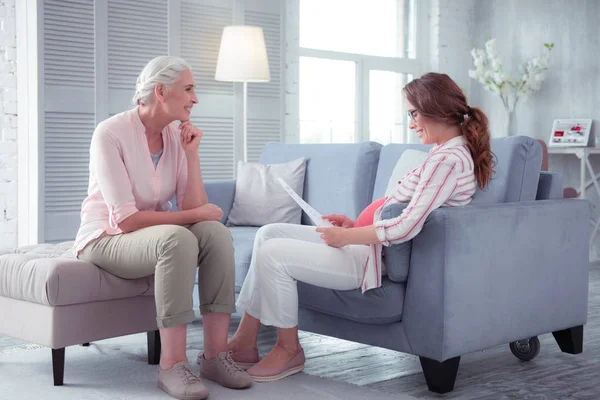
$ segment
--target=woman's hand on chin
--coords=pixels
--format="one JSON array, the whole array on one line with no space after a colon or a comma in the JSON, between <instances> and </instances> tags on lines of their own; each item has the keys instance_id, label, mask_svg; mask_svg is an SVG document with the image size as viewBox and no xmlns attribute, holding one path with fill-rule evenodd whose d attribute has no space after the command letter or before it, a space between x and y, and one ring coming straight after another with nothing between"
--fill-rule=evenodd
<instances>
[{"instance_id":1,"label":"woman's hand on chin","mask_svg":"<svg viewBox=\"0 0 600 400\"><path fill-rule=\"evenodd\" d=\"M181 132L180 134L180 138L182 146L185 152L193 154L198 152L199 143L204 133L199 129L193 126L189 120L185 121L182 121L179 127Z\"/></svg>"}]
</instances>

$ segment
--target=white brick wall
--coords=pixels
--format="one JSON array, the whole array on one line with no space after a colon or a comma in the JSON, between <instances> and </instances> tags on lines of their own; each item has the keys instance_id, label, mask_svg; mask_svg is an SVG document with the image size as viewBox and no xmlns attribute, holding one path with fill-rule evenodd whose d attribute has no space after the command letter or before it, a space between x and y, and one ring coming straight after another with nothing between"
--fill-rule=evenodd
<instances>
[{"instance_id":1,"label":"white brick wall","mask_svg":"<svg viewBox=\"0 0 600 400\"><path fill-rule=\"evenodd\" d=\"M469 97L472 80L468 75L468 70L472 68L472 59L470 54L474 41L473 35L475 12L475 0L463 0L459 1L449 0L431 0L430 16L430 41L431 71L446 73L462 88Z\"/></svg>"},{"instance_id":2,"label":"white brick wall","mask_svg":"<svg viewBox=\"0 0 600 400\"><path fill-rule=\"evenodd\" d=\"M0 248L17 246L17 115L16 74L16 35L15 0L0 0Z\"/></svg>"}]
</instances>

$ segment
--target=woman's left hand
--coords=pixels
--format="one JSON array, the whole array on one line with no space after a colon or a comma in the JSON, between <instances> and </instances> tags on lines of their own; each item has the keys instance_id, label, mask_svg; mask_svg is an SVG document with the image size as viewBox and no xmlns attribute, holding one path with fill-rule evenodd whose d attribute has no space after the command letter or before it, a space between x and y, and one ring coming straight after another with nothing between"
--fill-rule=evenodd
<instances>
[{"instance_id":1,"label":"woman's left hand","mask_svg":"<svg viewBox=\"0 0 600 400\"><path fill-rule=\"evenodd\" d=\"M346 239L347 228L338 227L319 227L315 230L321 233L321 237L327 245L338 248L343 247L349 244Z\"/></svg>"},{"instance_id":2,"label":"woman's left hand","mask_svg":"<svg viewBox=\"0 0 600 400\"><path fill-rule=\"evenodd\" d=\"M181 143L183 148L186 153L197 153L199 144L203 134L201 130L193 126L189 120L187 121L183 121L179 126L181 131L180 136Z\"/></svg>"}]
</instances>

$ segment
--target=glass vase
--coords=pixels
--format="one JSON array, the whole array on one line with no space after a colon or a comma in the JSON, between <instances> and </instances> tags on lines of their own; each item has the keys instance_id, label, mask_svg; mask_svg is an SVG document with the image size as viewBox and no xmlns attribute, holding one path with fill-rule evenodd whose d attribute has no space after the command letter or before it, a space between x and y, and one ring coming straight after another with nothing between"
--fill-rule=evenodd
<instances>
[{"instance_id":1,"label":"glass vase","mask_svg":"<svg viewBox=\"0 0 600 400\"><path fill-rule=\"evenodd\" d=\"M517 134L515 131L515 123L514 119L515 119L514 111L512 110L506 110L505 116L504 127L504 134L506 137L511 136L516 136Z\"/></svg>"}]
</instances>

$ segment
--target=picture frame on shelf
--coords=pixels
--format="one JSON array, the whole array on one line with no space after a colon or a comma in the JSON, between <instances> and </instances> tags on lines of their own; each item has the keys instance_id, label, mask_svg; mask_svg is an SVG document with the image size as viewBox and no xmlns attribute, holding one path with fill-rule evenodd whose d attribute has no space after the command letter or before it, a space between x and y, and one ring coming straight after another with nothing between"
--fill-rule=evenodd
<instances>
[{"instance_id":1,"label":"picture frame on shelf","mask_svg":"<svg viewBox=\"0 0 600 400\"><path fill-rule=\"evenodd\" d=\"M585 147L590 146L594 147L594 140L591 134L592 126L592 119L556 119L553 123L551 134L548 144L549 147Z\"/></svg>"}]
</instances>

